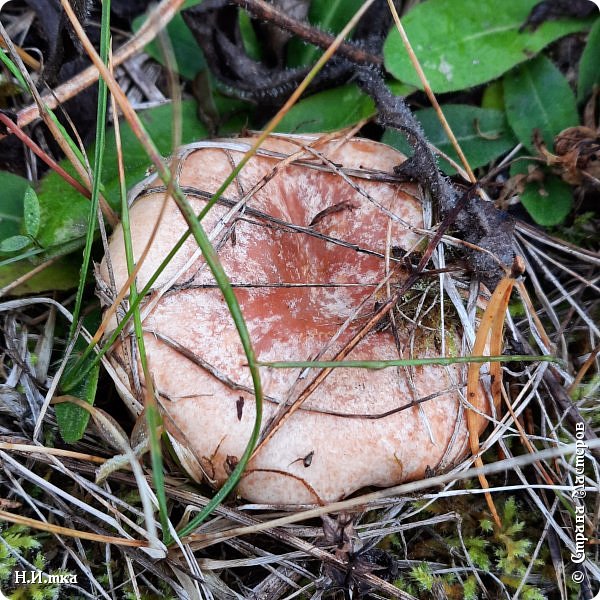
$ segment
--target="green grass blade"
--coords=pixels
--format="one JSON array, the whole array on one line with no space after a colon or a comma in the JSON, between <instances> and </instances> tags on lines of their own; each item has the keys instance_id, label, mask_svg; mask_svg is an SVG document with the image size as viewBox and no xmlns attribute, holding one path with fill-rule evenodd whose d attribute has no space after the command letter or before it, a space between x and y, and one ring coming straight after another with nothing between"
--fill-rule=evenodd
<instances>
[{"instance_id":1,"label":"green grass blade","mask_svg":"<svg viewBox=\"0 0 600 600\"><path fill-rule=\"evenodd\" d=\"M357 368L377 370L393 367L424 366L429 365L438 365L442 366L456 364L482 363L493 362L545 362L562 363L559 358L552 356L539 356L517 355L501 356L474 356L452 357L436 357L390 360L359 360L337 361L292 361L256 362L259 366L279 369L292 368Z\"/></svg>"},{"instance_id":2,"label":"green grass blade","mask_svg":"<svg viewBox=\"0 0 600 600\"><path fill-rule=\"evenodd\" d=\"M164 473L160 440L157 431L161 423L161 418L156 409L154 403L151 406L147 405L145 414L148 427L153 480L159 507L159 516L164 536L169 536L168 510L164 482ZM119 182L121 205L121 219L128 276L132 273L135 267L135 260L131 235L130 219L124 171L121 167ZM140 313L136 281L134 278L130 287L130 301L136 303L133 312L134 331L142 368L147 385L151 385L152 379L148 363L144 339L142 322ZM115 137L119 139L119 127L118 120L115 120ZM122 154L118 153L118 159L121 165ZM152 389L148 392L154 393Z\"/></svg>"},{"instance_id":3,"label":"green grass blade","mask_svg":"<svg viewBox=\"0 0 600 600\"><path fill-rule=\"evenodd\" d=\"M96 142L93 171L92 193L91 197L87 231L82 264L80 281L77 292L70 334L71 338L75 331L75 325L79 320L88 270L91 257L91 249L94 237L96 219L98 214L99 198L101 184L102 164L104 152L107 103L107 95L108 89L104 79L99 79L96 133ZM102 4L101 37L100 54L103 62L107 65L110 45L110 0L105 0Z\"/></svg>"},{"instance_id":4,"label":"green grass blade","mask_svg":"<svg viewBox=\"0 0 600 600\"><path fill-rule=\"evenodd\" d=\"M24 90L28 90L28 86L26 82L18 68L10 58L4 49L0 47L0 60L17 80Z\"/></svg>"},{"instance_id":5,"label":"green grass blade","mask_svg":"<svg viewBox=\"0 0 600 600\"><path fill-rule=\"evenodd\" d=\"M96 147L94 161L92 191L90 202L88 224L78 287L73 315L73 319L69 334L70 340L75 334L81 311L88 270L91 258L91 251L94 238L96 220L98 213L105 134L105 125L107 105L107 87L104 81L100 80L99 84L96 133ZM75 406L65 406L58 423L60 430L83 430L89 418L87 411ZM101 42L101 57L105 64L108 62L110 43L110 0L104 0L102 7ZM84 370L92 374L95 366L90 365L89 369ZM57 410L57 418L59 414Z\"/></svg>"}]
</instances>

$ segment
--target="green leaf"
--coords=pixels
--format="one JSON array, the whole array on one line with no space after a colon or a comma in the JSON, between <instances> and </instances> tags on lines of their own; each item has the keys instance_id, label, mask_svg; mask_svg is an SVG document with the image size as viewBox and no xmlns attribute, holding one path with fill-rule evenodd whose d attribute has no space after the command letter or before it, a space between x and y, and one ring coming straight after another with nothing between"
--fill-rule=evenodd
<instances>
[{"instance_id":1,"label":"green leaf","mask_svg":"<svg viewBox=\"0 0 600 600\"><path fill-rule=\"evenodd\" d=\"M28 187L24 196L24 227L27 234L33 238L35 238L39 230L40 222L40 207L38 198L33 188Z\"/></svg>"},{"instance_id":2,"label":"green leaf","mask_svg":"<svg viewBox=\"0 0 600 600\"><path fill-rule=\"evenodd\" d=\"M523 205L534 221L538 224L544 226L553 226L562 223L573 207L573 189L561 179L546 169L543 182L528 182L520 198ZM528 167L524 161L516 161L511 167L510 172L511 176L521 173L527 173Z\"/></svg>"},{"instance_id":3,"label":"green leaf","mask_svg":"<svg viewBox=\"0 0 600 600\"><path fill-rule=\"evenodd\" d=\"M31 244L31 239L27 236L20 235L16 235L5 239L0 242L0 252L5 253L10 253L19 251Z\"/></svg>"},{"instance_id":4,"label":"green leaf","mask_svg":"<svg viewBox=\"0 0 600 600\"><path fill-rule=\"evenodd\" d=\"M568 83L562 74L546 56L541 56L515 69L504 77L504 87L506 111L508 120L519 141L531 152L536 152L532 139L534 129L538 129L548 148L552 150L554 137L564 129L578 124L578 115L574 95Z\"/></svg>"},{"instance_id":5,"label":"green leaf","mask_svg":"<svg viewBox=\"0 0 600 600\"><path fill-rule=\"evenodd\" d=\"M579 102L585 101L592 91L594 84L600 84L600 18L597 18L590 32L587 43L580 60L579 69L579 74L577 86L577 98Z\"/></svg>"},{"instance_id":6,"label":"green leaf","mask_svg":"<svg viewBox=\"0 0 600 600\"><path fill-rule=\"evenodd\" d=\"M0 241L17 234L21 232L21 225L23 217L23 201L25 193L30 184L26 179L5 171L0 171L0 188L2 192L0 204Z\"/></svg>"},{"instance_id":7,"label":"green leaf","mask_svg":"<svg viewBox=\"0 0 600 600\"><path fill-rule=\"evenodd\" d=\"M443 105L442 109L447 120L472 168L483 166L510 150L517 142L508 126L504 113L498 110L480 108L467 105ZM422 125L427 138L433 145L456 161L458 157L437 117L435 111L431 108L416 111L415 116ZM396 130L388 129L383 136L382 141L395 147L405 153L410 153L411 149L406 140L405 136ZM454 169L441 159L444 172L453 173Z\"/></svg>"},{"instance_id":8,"label":"green leaf","mask_svg":"<svg viewBox=\"0 0 600 600\"><path fill-rule=\"evenodd\" d=\"M504 102L504 94L502 80L496 80L485 86L481 102L482 108L490 108L504 111L505 107Z\"/></svg>"},{"instance_id":9,"label":"green leaf","mask_svg":"<svg viewBox=\"0 0 600 600\"><path fill-rule=\"evenodd\" d=\"M74 443L81 439L89 421L89 413L84 409L74 404L68 403L56 404L56 417L60 433L65 442L70 443ZM87 402L91 405L94 403L99 375L99 365L95 365L89 372L83 380L78 384L74 390L70 390L70 394Z\"/></svg>"},{"instance_id":10,"label":"green leaf","mask_svg":"<svg viewBox=\"0 0 600 600\"><path fill-rule=\"evenodd\" d=\"M386 82L387 86L394 95L405 97L417 91L415 87L401 82L396 80L390 80Z\"/></svg>"},{"instance_id":11,"label":"green leaf","mask_svg":"<svg viewBox=\"0 0 600 600\"><path fill-rule=\"evenodd\" d=\"M57 423L62 437L66 443L75 443L82 437L89 421L89 412L77 405L69 403L60 403L55 406ZM93 406L95 400L100 368L99 364L90 369L86 376L69 391L69 395L74 396ZM89 330L94 330L99 326L101 319L99 311L95 311L84 318L84 326ZM75 344L73 355L69 361L72 365L79 355L83 352L87 345L84 339L80 336ZM91 363L93 355L88 358Z\"/></svg>"},{"instance_id":12,"label":"green leaf","mask_svg":"<svg viewBox=\"0 0 600 600\"><path fill-rule=\"evenodd\" d=\"M168 24L166 28L170 43L172 46L176 63L176 69L179 74L186 79L193 80L197 73L206 67L206 63L201 49L195 40L191 32L185 23L180 13L177 13ZM145 51L153 58L160 63L166 66L163 53L158 42L155 40L145 46ZM132 27L134 32L139 30L147 16L143 15L133 20Z\"/></svg>"},{"instance_id":13,"label":"green leaf","mask_svg":"<svg viewBox=\"0 0 600 600\"><path fill-rule=\"evenodd\" d=\"M312 0L309 12L309 21L321 29L338 34L350 20L362 5L365 0Z\"/></svg>"},{"instance_id":14,"label":"green leaf","mask_svg":"<svg viewBox=\"0 0 600 600\"><path fill-rule=\"evenodd\" d=\"M38 195L41 212L40 230L36 240L45 248L58 245L85 236L89 205L89 201L83 197L54 172L47 174L41 181ZM167 156L171 153L172 135L172 105L164 105L139 113L140 118L162 154ZM142 179L150 164L150 160L128 125L123 123L121 129L122 144L125 164L126 182L128 188ZM119 186L114 129L106 133L105 158L102 173L103 193L113 208L119 209ZM196 115L196 104L192 101L185 101L181 104L182 118L182 143L188 143L207 136L207 131ZM73 169L65 160L60 164L73 175ZM88 153L93 156L93 147Z\"/></svg>"},{"instance_id":15,"label":"green leaf","mask_svg":"<svg viewBox=\"0 0 600 600\"><path fill-rule=\"evenodd\" d=\"M315 94L299 102L290 110L277 127L277 132L306 133L334 131L354 124L365 118L373 116L376 112L373 100L365 94L355 85L347 85Z\"/></svg>"},{"instance_id":16,"label":"green leaf","mask_svg":"<svg viewBox=\"0 0 600 600\"><path fill-rule=\"evenodd\" d=\"M571 19L545 22L534 32L519 33L519 29L538 0L509 0L499 3L494 0L428 0L415 6L403 19L404 28L434 92L439 93L460 90L487 82L498 77L516 65L529 59L551 42L570 33L583 30L589 21ZM387 39L384 48L384 59L387 70L398 79L423 89L398 34L394 26Z\"/></svg>"},{"instance_id":17,"label":"green leaf","mask_svg":"<svg viewBox=\"0 0 600 600\"><path fill-rule=\"evenodd\" d=\"M528 183L524 191L521 195L521 201L524 206L533 219L540 225L547 226L559 225L571 211L573 204L573 192L571 187L561 179L552 174L548 174L543 183Z\"/></svg>"}]
</instances>

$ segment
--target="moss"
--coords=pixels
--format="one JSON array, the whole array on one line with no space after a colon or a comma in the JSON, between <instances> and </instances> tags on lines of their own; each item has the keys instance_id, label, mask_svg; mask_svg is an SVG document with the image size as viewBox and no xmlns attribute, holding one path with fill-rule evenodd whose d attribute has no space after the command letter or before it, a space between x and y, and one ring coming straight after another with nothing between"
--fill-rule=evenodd
<instances>
[{"instance_id":1,"label":"moss","mask_svg":"<svg viewBox=\"0 0 600 600\"><path fill-rule=\"evenodd\" d=\"M26 527L19 525L12 525L1 532L1 536L4 543L0 544L0 581L3 590L9 592L9 600L54 600L59 597L61 586L55 583L31 583L14 585L11 579L13 574L17 570L23 570L29 572L29 568L20 566L19 556L25 558L36 570L52 576L70 575L70 572L63 569L49 569L45 555L41 550L46 534L36 532Z\"/></svg>"},{"instance_id":2,"label":"moss","mask_svg":"<svg viewBox=\"0 0 600 600\"><path fill-rule=\"evenodd\" d=\"M461 598L474 600L482 594L476 577L467 573L463 577L439 575L430 567L429 562L455 564L458 556L464 556L465 548L470 561L479 571L489 590L494 590L494 581L486 578L485 572L492 572L513 594L520 585L529 565L531 551L542 528L540 523L535 522L513 497L505 498L503 503L498 501L502 527L498 529L491 519L483 496L474 497L467 494L463 496L439 499L433 504L417 501L415 506L435 515L443 515L452 512L460 514L462 518L460 527L462 540L458 537L454 520L443 521L438 524L432 536L420 534L408 548L409 556L423 562L397 580L396 584L403 590L425 599L435 597L435 586L442 586L448 599ZM552 576L544 571L550 562L547 548L543 547L533 566L532 573L543 580ZM545 597L539 588L526 584L522 589L520 597L537 600ZM401 553L404 547L399 539L395 539L389 544Z\"/></svg>"}]
</instances>

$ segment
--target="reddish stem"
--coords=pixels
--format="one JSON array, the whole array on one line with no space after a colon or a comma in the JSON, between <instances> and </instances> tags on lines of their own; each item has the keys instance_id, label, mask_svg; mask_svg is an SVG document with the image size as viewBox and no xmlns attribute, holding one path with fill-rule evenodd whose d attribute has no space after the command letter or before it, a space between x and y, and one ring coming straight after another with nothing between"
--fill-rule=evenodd
<instances>
[{"instance_id":1,"label":"reddish stem","mask_svg":"<svg viewBox=\"0 0 600 600\"><path fill-rule=\"evenodd\" d=\"M90 200L91 195L89 190L88 190L68 173L54 160L5 114L0 111L0 122L13 134L20 140L37 156L69 184L85 197Z\"/></svg>"}]
</instances>

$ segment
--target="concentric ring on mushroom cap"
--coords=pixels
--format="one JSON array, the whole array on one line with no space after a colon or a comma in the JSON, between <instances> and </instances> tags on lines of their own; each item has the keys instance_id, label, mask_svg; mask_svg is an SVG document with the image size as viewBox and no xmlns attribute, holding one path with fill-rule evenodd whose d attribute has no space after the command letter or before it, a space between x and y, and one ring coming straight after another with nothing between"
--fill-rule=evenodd
<instances>
[{"instance_id":1,"label":"concentric ring on mushroom cap","mask_svg":"<svg viewBox=\"0 0 600 600\"><path fill-rule=\"evenodd\" d=\"M422 228L422 208L419 200L398 185L341 175L338 168L388 172L405 159L398 151L368 140L334 141L314 146L331 164L308 152L301 160L313 164L293 164L277 169L282 157L299 151L302 143L314 142L314 138L277 137L267 139L261 156L253 157L202 223L206 230L217 234L213 240L243 311L257 356L262 361L306 360L333 357L360 329L387 292L377 288L385 276L385 255L389 223L391 245L396 255L413 248L421 239L411 228ZM429 366L371 371L360 369L335 369L251 461L237 490L243 497L256 502L286 504L319 503L338 500L365 486L389 486L425 476L427 469L445 468L466 454L466 424L458 392L464 379L462 366ZM177 446L184 463L193 477L222 485L248 442L255 415L250 376L239 338L225 303L201 255L181 273L144 319L146 347L155 385L160 394L168 430L188 452ZM244 151L235 147L251 138L216 148L183 148L178 180L198 213L241 159ZM441 335L429 319L413 322L396 317L399 339L395 341L391 328L370 332L347 359L391 359L440 355ZM292 402L318 372L261 369L266 397L263 428L283 402ZM142 286L187 227L171 198L156 238L137 279ZM159 213L165 192L149 185L131 207L132 235L136 257L141 254ZM121 230L116 231L109 246L117 288L125 284L127 274ZM174 277L198 250L191 236L156 284L157 288ZM446 323L445 348L460 347L458 324ZM270 180L231 215L231 206L265 178ZM122 348L116 347L115 359L123 365ZM101 278L108 282L106 262L102 261ZM403 279L400 273L392 278L392 287Z\"/></svg>"}]
</instances>

